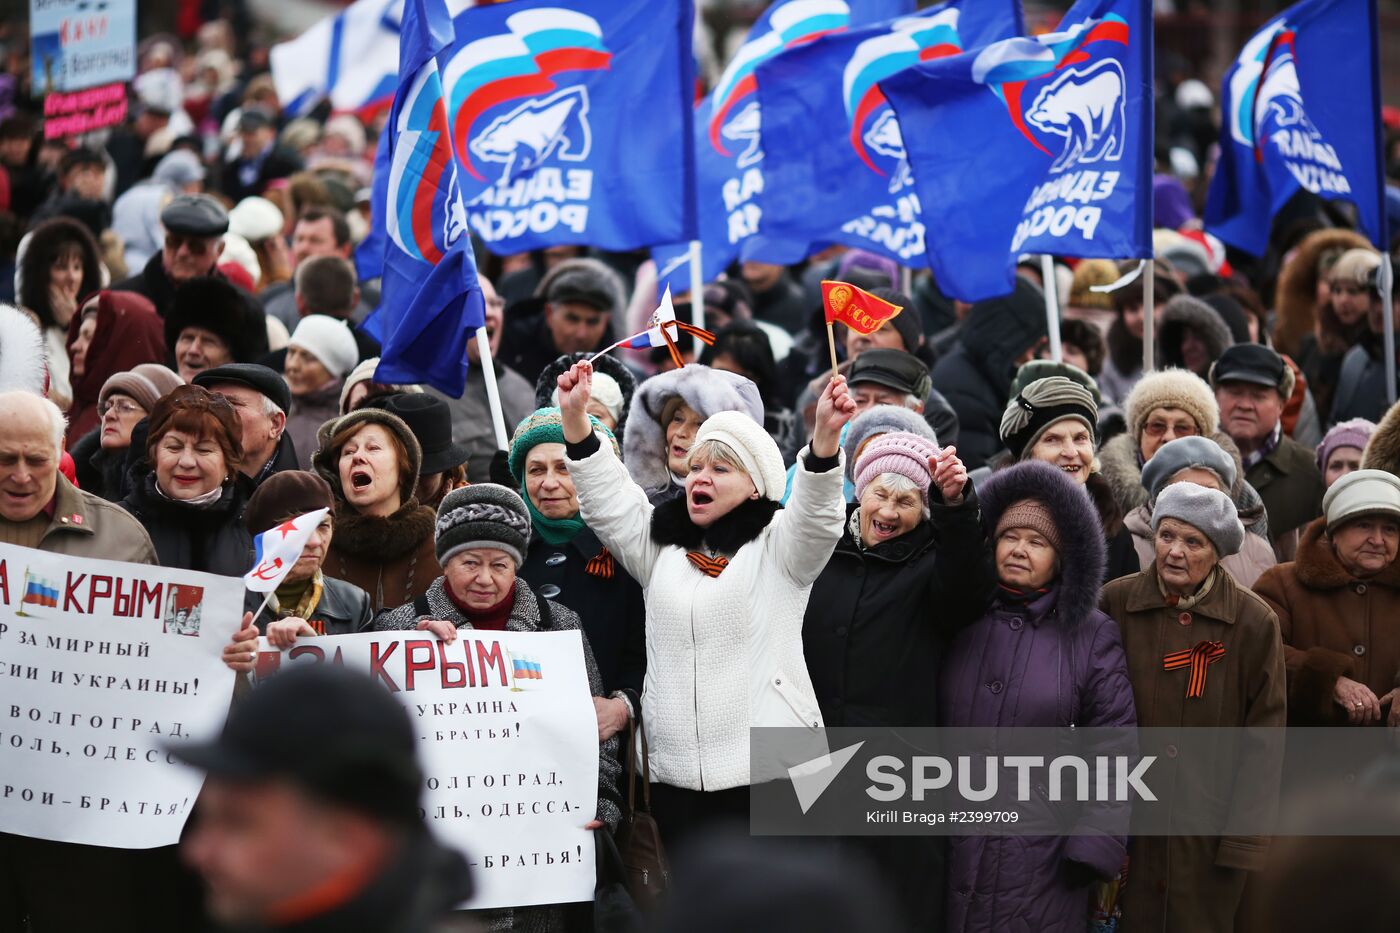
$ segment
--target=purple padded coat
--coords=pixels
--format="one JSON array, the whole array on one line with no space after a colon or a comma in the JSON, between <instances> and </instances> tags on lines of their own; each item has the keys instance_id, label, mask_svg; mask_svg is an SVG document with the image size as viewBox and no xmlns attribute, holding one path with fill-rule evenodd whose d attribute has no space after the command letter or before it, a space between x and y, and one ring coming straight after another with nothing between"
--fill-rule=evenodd
<instances>
[{"instance_id":1,"label":"purple padded coat","mask_svg":"<svg viewBox=\"0 0 1400 933\"><path fill-rule=\"evenodd\" d=\"M1060 557L1061 572L1045 593L1026 603L1000 594L980 620L959 633L947 655L940 681L942 724L949 727L1089 727L1134 726L1137 718L1118 624L1096 608L1105 565L1105 545L1096 510L1081 486L1050 465L1030 460L994 474L981 492L982 519L993 544L998 520L1013 502L1035 498L1049 509L1063 545ZM1034 931L1038 933L1083 933L1088 924L1091 875L1107 880L1117 875L1126 853L1126 837L1088 834L1064 836L977 836L952 838L949 855L945 929L950 933Z\"/></svg>"}]
</instances>

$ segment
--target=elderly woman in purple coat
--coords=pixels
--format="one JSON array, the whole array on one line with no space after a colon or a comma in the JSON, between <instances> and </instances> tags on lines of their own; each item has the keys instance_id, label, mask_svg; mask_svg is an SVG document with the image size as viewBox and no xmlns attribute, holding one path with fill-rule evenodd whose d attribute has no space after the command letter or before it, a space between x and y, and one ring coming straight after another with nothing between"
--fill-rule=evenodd
<instances>
[{"instance_id":1,"label":"elderly woman in purple coat","mask_svg":"<svg viewBox=\"0 0 1400 933\"><path fill-rule=\"evenodd\" d=\"M1132 727L1137 722L1119 626L1097 608L1105 564L1104 538L1093 502L1066 474L1046 463L1030 460L993 474L980 492L983 522L994 548L998 585L991 605L980 620L959 633L947 655L941 682L943 725L953 727ZM953 838L948 860L947 932L1033 930L1039 933L1084 933L1091 913L1093 883L1117 877L1126 853L1126 838L1100 833L1063 836L978 836Z\"/></svg>"}]
</instances>

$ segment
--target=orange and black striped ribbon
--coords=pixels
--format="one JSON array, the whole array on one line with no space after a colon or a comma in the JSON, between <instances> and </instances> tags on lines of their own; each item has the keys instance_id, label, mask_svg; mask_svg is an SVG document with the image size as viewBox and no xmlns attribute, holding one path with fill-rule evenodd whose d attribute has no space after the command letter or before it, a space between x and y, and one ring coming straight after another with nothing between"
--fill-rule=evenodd
<instances>
[{"instance_id":1,"label":"orange and black striped ribbon","mask_svg":"<svg viewBox=\"0 0 1400 933\"><path fill-rule=\"evenodd\" d=\"M588 561L585 567L586 573L602 579L612 579L615 572L616 561L607 548L603 547L599 553Z\"/></svg>"},{"instance_id":2,"label":"orange and black striped ribbon","mask_svg":"<svg viewBox=\"0 0 1400 933\"><path fill-rule=\"evenodd\" d=\"M709 346L713 345L716 339L714 334L700 327L676 320L675 325L679 331L690 335L695 339ZM685 363L678 346L668 333L666 325L662 325L660 331L674 364L678 368L682 368Z\"/></svg>"},{"instance_id":3,"label":"orange and black striped ribbon","mask_svg":"<svg viewBox=\"0 0 1400 933\"><path fill-rule=\"evenodd\" d=\"M1186 693L1187 698L1198 698L1203 695L1208 665L1217 661L1224 657L1226 650L1222 642L1201 641L1191 648L1167 654L1164 658L1164 670L1170 671L1188 667L1190 671Z\"/></svg>"},{"instance_id":4,"label":"orange and black striped ribbon","mask_svg":"<svg viewBox=\"0 0 1400 933\"><path fill-rule=\"evenodd\" d=\"M730 563L725 557L712 558L701 552L689 551L686 558L698 569L703 573L712 578L717 578Z\"/></svg>"}]
</instances>

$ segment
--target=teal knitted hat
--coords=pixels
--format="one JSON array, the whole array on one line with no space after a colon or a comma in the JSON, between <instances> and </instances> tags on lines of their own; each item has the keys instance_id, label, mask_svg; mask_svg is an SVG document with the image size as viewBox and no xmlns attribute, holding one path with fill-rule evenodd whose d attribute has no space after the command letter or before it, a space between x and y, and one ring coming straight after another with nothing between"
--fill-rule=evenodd
<instances>
[{"instance_id":1,"label":"teal knitted hat","mask_svg":"<svg viewBox=\"0 0 1400 933\"><path fill-rule=\"evenodd\" d=\"M561 412L558 407L545 407L537 410L521 421L514 432L509 451L509 471L523 490L524 486L524 473L526 457L531 449L542 443L552 443L565 444ZM620 457L620 451L613 433L596 418L590 415L589 420L595 431L601 431L611 444L615 453Z\"/></svg>"}]
</instances>

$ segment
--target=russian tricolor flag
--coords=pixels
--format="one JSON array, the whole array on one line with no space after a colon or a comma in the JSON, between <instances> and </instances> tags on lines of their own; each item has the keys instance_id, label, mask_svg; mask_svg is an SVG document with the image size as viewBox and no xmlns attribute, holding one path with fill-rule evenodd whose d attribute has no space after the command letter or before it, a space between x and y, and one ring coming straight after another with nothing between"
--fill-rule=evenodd
<instances>
[{"instance_id":1,"label":"russian tricolor flag","mask_svg":"<svg viewBox=\"0 0 1400 933\"><path fill-rule=\"evenodd\" d=\"M58 608L58 587L50 581L40 578L31 578L26 572L26 587L22 601L22 605L35 605L50 608Z\"/></svg>"}]
</instances>

